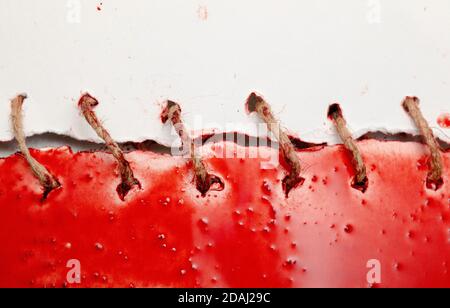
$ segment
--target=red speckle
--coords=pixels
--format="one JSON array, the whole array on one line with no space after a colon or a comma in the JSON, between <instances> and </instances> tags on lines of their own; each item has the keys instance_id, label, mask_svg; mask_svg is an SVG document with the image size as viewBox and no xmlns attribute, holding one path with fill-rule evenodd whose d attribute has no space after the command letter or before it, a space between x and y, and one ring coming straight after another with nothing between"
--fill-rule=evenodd
<instances>
[{"instance_id":1,"label":"red speckle","mask_svg":"<svg viewBox=\"0 0 450 308\"><path fill-rule=\"evenodd\" d=\"M446 114L443 114L438 118L437 123L438 123L440 127L445 128L450 128L450 114L448 113L444 113Z\"/></svg>"},{"instance_id":2,"label":"red speckle","mask_svg":"<svg viewBox=\"0 0 450 308\"><path fill-rule=\"evenodd\" d=\"M429 158L426 156L422 156L417 162L417 169L420 171L427 171L428 169L428 162Z\"/></svg>"},{"instance_id":3,"label":"red speckle","mask_svg":"<svg viewBox=\"0 0 450 308\"><path fill-rule=\"evenodd\" d=\"M102 9L103 3L102 2L98 4L97 7L97 11L101 11Z\"/></svg>"},{"instance_id":4,"label":"red speckle","mask_svg":"<svg viewBox=\"0 0 450 308\"><path fill-rule=\"evenodd\" d=\"M344 231L347 233L349 233L349 234L353 232L354 228L352 225L348 224L344 227Z\"/></svg>"},{"instance_id":5,"label":"red speckle","mask_svg":"<svg viewBox=\"0 0 450 308\"><path fill-rule=\"evenodd\" d=\"M263 192L268 195L271 195L272 191L271 187L269 182L265 180L263 183L262 188Z\"/></svg>"},{"instance_id":6,"label":"red speckle","mask_svg":"<svg viewBox=\"0 0 450 308\"><path fill-rule=\"evenodd\" d=\"M198 7L197 13L198 17L200 20L205 21L207 20L209 15L207 6L202 5Z\"/></svg>"}]
</instances>

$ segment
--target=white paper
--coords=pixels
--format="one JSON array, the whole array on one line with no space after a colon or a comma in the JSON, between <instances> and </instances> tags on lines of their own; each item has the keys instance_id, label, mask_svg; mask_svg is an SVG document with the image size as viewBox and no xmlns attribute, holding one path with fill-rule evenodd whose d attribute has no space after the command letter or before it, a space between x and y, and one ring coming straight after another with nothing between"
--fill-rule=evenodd
<instances>
[{"instance_id":1,"label":"white paper","mask_svg":"<svg viewBox=\"0 0 450 308\"><path fill-rule=\"evenodd\" d=\"M235 131L255 135L258 118L245 112L245 99L253 90L263 94L284 126L294 135L307 142L339 142L326 114L329 103L339 102L356 137L370 131L418 133L416 129L400 105L405 95L420 96L422 110L439 137L449 142L449 130L437 127L436 119L443 113L450 111L450 0L318 0L310 1L288 0L117 0L52 0L40 1L18 0L0 0L0 141L12 140L9 124L9 99L25 91L29 97L25 104L25 127L27 136L47 132L67 135L82 140L99 140L77 110L77 100L87 90L102 103L95 111L118 142L154 140L164 145L171 145L178 139L169 126L163 126L159 118L162 103L168 98L181 103L185 123L194 130Z\"/></svg>"}]
</instances>

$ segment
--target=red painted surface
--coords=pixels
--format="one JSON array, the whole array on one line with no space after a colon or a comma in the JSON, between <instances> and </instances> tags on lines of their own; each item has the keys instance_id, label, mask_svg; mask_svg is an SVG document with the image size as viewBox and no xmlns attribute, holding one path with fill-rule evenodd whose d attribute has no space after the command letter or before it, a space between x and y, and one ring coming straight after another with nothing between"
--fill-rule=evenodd
<instances>
[{"instance_id":1,"label":"red painted surface","mask_svg":"<svg viewBox=\"0 0 450 308\"><path fill-rule=\"evenodd\" d=\"M306 180L303 186L292 191L289 199L285 199L281 184L285 172L282 167L267 170L261 168L262 159L239 158L221 159L212 157L206 160L208 167L226 181L225 191L212 193L205 198L200 198L192 182L193 176L190 167L183 159L137 151L127 155L143 189L131 191L124 203L119 199L115 189L120 181L114 159L106 153L71 153L68 148L32 153L62 182L63 188L52 192L44 203L40 203L41 189L20 154L0 161L0 287L72 287L309 287L367 287L367 262L373 258L381 262L381 287L413 287L450 286L450 188L449 184L450 153L444 154L445 168L444 186L437 192L425 189L427 172L422 163L427 152L422 145L411 143L364 141L360 145L368 167L369 189L364 194L350 186L353 175L346 152L341 146L299 152ZM66 284L67 260L80 260L82 281L80 285ZM251 149L223 143L211 147L212 155L225 148L242 154Z\"/></svg>"},{"instance_id":2,"label":"red painted surface","mask_svg":"<svg viewBox=\"0 0 450 308\"><path fill-rule=\"evenodd\" d=\"M440 127L445 128L450 128L450 114L447 113L442 115L438 118L438 121L437 121Z\"/></svg>"}]
</instances>

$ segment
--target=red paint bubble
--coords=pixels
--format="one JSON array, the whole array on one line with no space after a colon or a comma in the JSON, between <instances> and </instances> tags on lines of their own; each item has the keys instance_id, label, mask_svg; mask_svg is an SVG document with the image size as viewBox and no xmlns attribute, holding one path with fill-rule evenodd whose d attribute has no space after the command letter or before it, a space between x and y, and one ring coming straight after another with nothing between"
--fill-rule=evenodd
<instances>
[{"instance_id":1,"label":"red paint bubble","mask_svg":"<svg viewBox=\"0 0 450 308\"><path fill-rule=\"evenodd\" d=\"M204 5L200 5L198 8L197 12L198 18L202 21L207 21L207 20L209 16L208 8Z\"/></svg>"},{"instance_id":2,"label":"red paint bubble","mask_svg":"<svg viewBox=\"0 0 450 308\"><path fill-rule=\"evenodd\" d=\"M450 287L450 206L450 152L443 153L444 167L444 186L437 192L426 189L427 168L418 168L418 161L422 160L425 147L414 143L367 141L359 142L367 166L376 165L376 171L367 171L371 184L364 195L350 186L354 176L349 159L342 146L324 147L296 152L306 167L301 175L310 181L315 176L319 179L328 179L327 185L315 184L314 190L298 187L287 200L280 181L286 174L285 168L261 169L261 159L221 158L205 158L208 169L226 180L227 190L205 198L197 198L198 192L192 182L192 169L183 158L141 151L129 152L127 157L142 185L142 190L132 191L123 203L114 191L118 184L116 160L106 152L73 153L67 148L40 151L32 150L32 155L61 180L62 188L52 192L44 203L40 202L41 186L20 154L0 160L0 287L279 287L367 287L368 260L379 260L383 274L381 283L376 287ZM67 283L67 261L77 259L81 265L81 284ZM273 156L275 149L260 148ZM237 153L255 150L243 147ZM371 206L360 206L363 201ZM341 172L333 172L336 166Z\"/></svg>"},{"instance_id":3,"label":"red paint bubble","mask_svg":"<svg viewBox=\"0 0 450 308\"><path fill-rule=\"evenodd\" d=\"M450 115L449 113L445 113L440 116L437 121L438 125L443 128L450 128Z\"/></svg>"}]
</instances>

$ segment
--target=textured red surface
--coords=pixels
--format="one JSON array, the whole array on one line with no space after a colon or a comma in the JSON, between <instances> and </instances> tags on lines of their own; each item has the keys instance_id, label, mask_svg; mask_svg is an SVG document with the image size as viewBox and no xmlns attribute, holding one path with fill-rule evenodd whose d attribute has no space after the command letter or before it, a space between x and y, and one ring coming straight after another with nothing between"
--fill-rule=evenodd
<instances>
[{"instance_id":1,"label":"textured red surface","mask_svg":"<svg viewBox=\"0 0 450 308\"><path fill-rule=\"evenodd\" d=\"M73 153L67 148L32 153L62 182L63 188L53 192L44 203L40 203L41 189L20 154L0 161L0 287L60 287L64 286L107 287L367 287L367 262L374 258L381 262L381 287L450 287L450 188L449 184L450 154L444 154L445 168L444 186L437 192L427 190L424 183L427 175L426 150L422 145L411 143L364 141L360 145L368 167L369 187L366 193L353 189L350 184L353 176L346 151L339 146L299 152L306 180L303 186L292 191L289 199L285 198L280 181L285 176L283 167L266 170L260 167L263 159L207 158L206 162L210 170L225 179L226 189L221 192L213 192L204 199L199 196L192 182L193 174L184 159L137 151L126 155L142 185L142 190L133 190L122 203L115 190L120 180L113 157L105 153ZM81 285L67 285L66 280L66 262L77 258L81 264ZM251 150L229 143L211 145L211 156L225 148L242 153ZM267 153L274 150L262 149Z\"/></svg>"}]
</instances>

